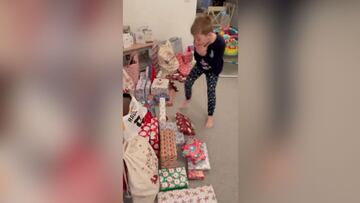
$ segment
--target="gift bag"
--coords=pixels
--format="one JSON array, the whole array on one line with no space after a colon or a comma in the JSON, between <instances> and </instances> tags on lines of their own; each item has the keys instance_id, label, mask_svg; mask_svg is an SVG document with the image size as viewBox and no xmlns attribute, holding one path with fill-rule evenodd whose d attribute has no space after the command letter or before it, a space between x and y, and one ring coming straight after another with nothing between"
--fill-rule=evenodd
<instances>
[{"instance_id":1,"label":"gift bag","mask_svg":"<svg viewBox=\"0 0 360 203\"><path fill-rule=\"evenodd\" d=\"M205 155L205 160L202 160L195 164L190 160L188 160L188 169L191 170L210 170L211 168L209 158L209 156L207 148L206 143L202 143L201 148Z\"/></svg>"},{"instance_id":2,"label":"gift bag","mask_svg":"<svg viewBox=\"0 0 360 203\"><path fill-rule=\"evenodd\" d=\"M174 54L181 53L183 52L182 41L183 40L179 37L171 37L169 40L171 44L171 46L173 50Z\"/></svg>"},{"instance_id":3,"label":"gift bag","mask_svg":"<svg viewBox=\"0 0 360 203\"><path fill-rule=\"evenodd\" d=\"M132 79L123 68L122 72L123 70L123 93L128 93L128 94L132 95L134 94L135 86L135 85Z\"/></svg>"},{"instance_id":4,"label":"gift bag","mask_svg":"<svg viewBox=\"0 0 360 203\"><path fill-rule=\"evenodd\" d=\"M173 73L178 69L179 65L179 63L174 53L171 45L169 41L168 40L163 43L159 45L158 58L158 63L162 72L166 75L169 74Z\"/></svg>"},{"instance_id":5,"label":"gift bag","mask_svg":"<svg viewBox=\"0 0 360 203\"><path fill-rule=\"evenodd\" d=\"M191 136L195 135L195 131L191 122L189 118L178 112L176 114L176 123L178 128L180 132L184 133L184 135L188 135Z\"/></svg>"},{"instance_id":6,"label":"gift bag","mask_svg":"<svg viewBox=\"0 0 360 203\"><path fill-rule=\"evenodd\" d=\"M165 123L160 123L160 129L170 129L174 131L175 133L176 139L176 143L177 145L181 145L185 143L185 141L184 134L178 130L175 122L163 122Z\"/></svg>"},{"instance_id":7,"label":"gift bag","mask_svg":"<svg viewBox=\"0 0 360 203\"><path fill-rule=\"evenodd\" d=\"M175 190L163 192L159 192L158 195L158 203L183 203L181 202L190 203L217 203L217 201L215 193L213 188L212 185L207 185L209 186L205 186L194 188L185 189L179 190Z\"/></svg>"},{"instance_id":8,"label":"gift bag","mask_svg":"<svg viewBox=\"0 0 360 203\"><path fill-rule=\"evenodd\" d=\"M160 167L163 168L174 168L176 167L177 155L176 143L175 138L175 132L169 129L161 129L160 132Z\"/></svg>"},{"instance_id":9,"label":"gift bag","mask_svg":"<svg viewBox=\"0 0 360 203\"><path fill-rule=\"evenodd\" d=\"M153 150L147 140L148 139L138 136L137 136L129 140L125 141L124 150L124 160L126 165L128 178L128 183L134 203L153 203L157 194L159 190L158 162L158 160Z\"/></svg>"},{"instance_id":10,"label":"gift bag","mask_svg":"<svg viewBox=\"0 0 360 203\"><path fill-rule=\"evenodd\" d=\"M123 33L123 46L125 49L130 47L134 44L134 40L133 36L129 33Z\"/></svg>"},{"instance_id":11,"label":"gift bag","mask_svg":"<svg viewBox=\"0 0 360 203\"><path fill-rule=\"evenodd\" d=\"M127 140L135 136L137 136L140 129L142 125L143 119L147 113L147 109L139 102L137 101L135 97L132 96L132 98L129 107L129 113L123 117L124 133L124 139Z\"/></svg>"},{"instance_id":12,"label":"gift bag","mask_svg":"<svg viewBox=\"0 0 360 203\"><path fill-rule=\"evenodd\" d=\"M188 180L186 171L185 167L179 167L175 168L165 169L161 169L159 170L160 184L160 191L167 191L176 189L180 189L187 188L189 183Z\"/></svg>"},{"instance_id":13,"label":"gift bag","mask_svg":"<svg viewBox=\"0 0 360 203\"><path fill-rule=\"evenodd\" d=\"M139 60L138 53L136 52L132 52L130 56L129 64L125 65L123 68L127 73L133 81L134 84L136 85L138 81L139 77Z\"/></svg>"}]
</instances>

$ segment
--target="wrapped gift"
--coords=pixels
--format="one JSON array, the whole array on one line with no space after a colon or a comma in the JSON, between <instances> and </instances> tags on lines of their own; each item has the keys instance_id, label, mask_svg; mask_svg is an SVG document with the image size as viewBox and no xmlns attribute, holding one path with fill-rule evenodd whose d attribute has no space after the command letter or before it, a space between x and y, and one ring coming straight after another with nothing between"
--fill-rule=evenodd
<instances>
[{"instance_id":1,"label":"wrapped gift","mask_svg":"<svg viewBox=\"0 0 360 203\"><path fill-rule=\"evenodd\" d=\"M161 129L160 132L160 167L163 168L174 168L176 167L177 155L176 144L175 135L174 131L173 131L169 129Z\"/></svg>"},{"instance_id":2,"label":"wrapped gift","mask_svg":"<svg viewBox=\"0 0 360 203\"><path fill-rule=\"evenodd\" d=\"M188 179L191 180L203 180L205 177L204 171L202 170L188 170Z\"/></svg>"},{"instance_id":3,"label":"wrapped gift","mask_svg":"<svg viewBox=\"0 0 360 203\"><path fill-rule=\"evenodd\" d=\"M175 190L163 192L159 192L158 195L158 203L180 203L184 202L189 203L217 203L217 199L213 188L212 185L207 185L209 186L205 186L194 188L185 189L179 190Z\"/></svg>"},{"instance_id":4,"label":"wrapped gift","mask_svg":"<svg viewBox=\"0 0 360 203\"><path fill-rule=\"evenodd\" d=\"M178 128L180 132L184 133L184 135L191 135L189 136L195 135L195 131L191 122L189 118L188 118L182 114L178 112L177 114L176 112L176 123Z\"/></svg>"},{"instance_id":5,"label":"wrapped gift","mask_svg":"<svg viewBox=\"0 0 360 203\"><path fill-rule=\"evenodd\" d=\"M170 94L168 92L169 85L169 81L168 79L156 78L155 78L151 86L151 93L155 96L162 95L162 96Z\"/></svg>"},{"instance_id":6,"label":"wrapped gift","mask_svg":"<svg viewBox=\"0 0 360 203\"><path fill-rule=\"evenodd\" d=\"M193 163L191 160L188 160L188 169L191 170L210 170L211 168L210 164L208 151L207 148L206 143L202 143L201 148L204 153L206 157L205 160L199 161L198 163L194 164Z\"/></svg>"},{"instance_id":7,"label":"wrapped gift","mask_svg":"<svg viewBox=\"0 0 360 203\"><path fill-rule=\"evenodd\" d=\"M178 71L170 75L167 75L166 77L167 79L175 81L175 80L182 83L186 80L186 77L179 73L181 72Z\"/></svg>"},{"instance_id":8,"label":"wrapped gift","mask_svg":"<svg viewBox=\"0 0 360 203\"><path fill-rule=\"evenodd\" d=\"M146 82L145 89L144 93L145 91L145 98L148 99L148 98L151 93L151 80L147 80Z\"/></svg>"},{"instance_id":9,"label":"wrapped gift","mask_svg":"<svg viewBox=\"0 0 360 203\"><path fill-rule=\"evenodd\" d=\"M182 58L184 62L184 63L188 64L188 63L192 64L191 63L193 59L193 54L190 48L188 47L187 51L183 53Z\"/></svg>"},{"instance_id":10,"label":"wrapped gift","mask_svg":"<svg viewBox=\"0 0 360 203\"><path fill-rule=\"evenodd\" d=\"M154 150L158 158L159 158L159 124L157 118L152 118L151 117L150 122L144 122L142 126L141 125L141 129L139 132L139 136L145 137L145 138L149 139L150 144Z\"/></svg>"},{"instance_id":11,"label":"wrapped gift","mask_svg":"<svg viewBox=\"0 0 360 203\"><path fill-rule=\"evenodd\" d=\"M189 184L187 176L185 167L179 167L175 168L165 169L161 169L159 170L160 184L160 191L166 191L170 190L187 188Z\"/></svg>"},{"instance_id":12,"label":"wrapped gift","mask_svg":"<svg viewBox=\"0 0 360 203\"><path fill-rule=\"evenodd\" d=\"M154 101L152 96L150 95L147 99L146 103L144 105L153 116L157 115L156 114L155 108L156 104L155 101Z\"/></svg>"},{"instance_id":13,"label":"wrapped gift","mask_svg":"<svg viewBox=\"0 0 360 203\"><path fill-rule=\"evenodd\" d=\"M166 122L166 103L165 98L160 98L159 105L159 121L162 122Z\"/></svg>"},{"instance_id":14,"label":"wrapped gift","mask_svg":"<svg viewBox=\"0 0 360 203\"><path fill-rule=\"evenodd\" d=\"M181 75L186 77L190 73L192 66L191 61L189 62L185 62L184 59L184 54L182 53L178 53L176 56L179 62L179 66L178 71ZM189 59L185 57L185 60L187 60Z\"/></svg>"},{"instance_id":15,"label":"wrapped gift","mask_svg":"<svg viewBox=\"0 0 360 203\"><path fill-rule=\"evenodd\" d=\"M176 143L177 145L181 145L185 143L185 141L184 134L178 130L175 122L164 122L166 123L161 123L160 125L160 129L165 129L165 128L173 130L175 133L176 139Z\"/></svg>"},{"instance_id":16,"label":"wrapped gift","mask_svg":"<svg viewBox=\"0 0 360 203\"><path fill-rule=\"evenodd\" d=\"M152 67L156 70L154 71L159 71L160 67L159 66L158 58L159 46L157 43L153 43L155 44L152 47L151 53L151 57Z\"/></svg>"},{"instance_id":17,"label":"wrapped gift","mask_svg":"<svg viewBox=\"0 0 360 203\"><path fill-rule=\"evenodd\" d=\"M196 139L189 139L186 143L182 148L182 155L189 160L194 164L206 159L206 156L203 150L201 149L202 143L200 140Z\"/></svg>"},{"instance_id":18,"label":"wrapped gift","mask_svg":"<svg viewBox=\"0 0 360 203\"><path fill-rule=\"evenodd\" d=\"M146 99L145 94L146 82L146 78L144 77L142 78L140 78L137 84L135 92L135 96L138 101L142 103L145 103Z\"/></svg>"}]
</instances>

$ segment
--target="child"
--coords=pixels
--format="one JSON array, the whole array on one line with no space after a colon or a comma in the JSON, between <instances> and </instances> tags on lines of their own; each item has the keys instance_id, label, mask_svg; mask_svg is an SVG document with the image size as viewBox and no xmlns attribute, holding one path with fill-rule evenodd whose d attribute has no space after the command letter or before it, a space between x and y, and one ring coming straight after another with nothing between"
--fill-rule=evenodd
<instances>
[{"instance_id":1,"label":"child","mask_svg":"<svg viewBox=\"0 0 360 203\"><path fill-rule=\"evenodd\" d=\"M191 28L191 33L194 38L194 45L195 49L194 53L194 57L196 61L196 64L188 76L185 82L185 92L186 100L182 103L182 108L186 107L190 101L192 93L192 87L195 81L203 74L205 74L207 83L208 107L208 116L205 127L209 128L214 125L214 120L213 116L215 108L216 102L216 87L219 75L223 68L223 58L225 47L225 42L223 38L219 35L213 32L213 28L212 24L211 19L208 15L201 15L196 18Z\"/></svg>"}]
</instances>

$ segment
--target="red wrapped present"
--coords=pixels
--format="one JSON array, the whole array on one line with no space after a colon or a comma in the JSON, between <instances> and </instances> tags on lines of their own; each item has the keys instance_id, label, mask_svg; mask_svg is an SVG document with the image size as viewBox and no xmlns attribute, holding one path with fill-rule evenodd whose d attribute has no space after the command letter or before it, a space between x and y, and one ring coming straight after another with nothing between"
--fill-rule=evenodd
<instances>
[{"instance_id":1,"label":"red wrapped present","mask_svg":"<svg viewBox=\"0 0 360 203\"><path fill-rule=\"evenodd\" d=\"M191 122L189 118L188 118L182 114L178 112L177 114L176 112L176 123L178 128L180 132L184 133L184 135L188 135L191 136L195 135L195 131Z\"/></svg>"},{"instance_id":2,"label":"red wrapped present","mask_svg":"<svg viewBox=\"0 0 360 203\"><path fill-rule=\"evenodd\" d=\"M204 171L200 170L188 170L188 179L191 180L203 180L205 177Z\"/></svg>"},{"instance_id":3,"label":"red wrapped present","mask_svg":"<svg viewBox=\"0 0 360 203\"><path fill-rule=\"evenodd\" d=\"M138 134L141 136L149 139L150 144L154 150L158 158L159 158L159 123L157 118L153 117L154 118L150 118L150 122L144 122Z\"/></svg>"},{"instance_id":4,"label":"red wrapped present","mask_svg":"<svg viewBox=\"0 0 360 203\"><path fill-rule=\"evenodd\" d=\"M203 150L201 149L202 143L200 140L196 139L188 139L185 145L183 145L182 150L182 155L189 160L191 160L193 164L195 164L201 161L206 159L206 156Z\"/></svg>"}]
</instances>

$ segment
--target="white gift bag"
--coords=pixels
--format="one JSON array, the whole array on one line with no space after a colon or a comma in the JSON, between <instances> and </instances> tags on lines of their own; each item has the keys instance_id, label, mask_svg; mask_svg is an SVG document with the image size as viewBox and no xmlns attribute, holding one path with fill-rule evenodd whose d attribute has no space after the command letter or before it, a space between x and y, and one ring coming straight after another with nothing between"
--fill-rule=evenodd
<instances>
[{"instance_id":1,"label":"white gift bag","mask_svg":"<svg viewBox=\"0 0 360 203\"><path fill-rule=\"evenodd\" d=\"M133 203L154 203L157 194L159 190L158 162L158 159L154 151L149 143L148 139L140 136L137 136L125 141L124 150L124 159L127 169L127 180L133 201Z\"/></svg>"},{"instance_id":2,"label":"white gift bag","mask_svg":"<svg viewBox=\"0 0 360 203\"><path fill-rule=\"evenodd\" d=\"M138 135L139 130L140 131L143 120L147 112L147 108L145 107L132 96L132 97L129 108L129 113L123 117L124 129L124 140L128 140L133 137Z\"/></svg>"}]
</instances>

